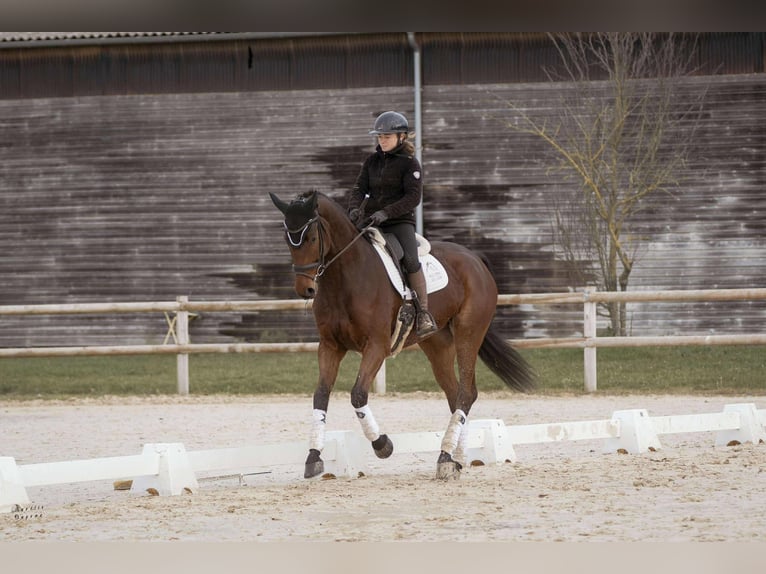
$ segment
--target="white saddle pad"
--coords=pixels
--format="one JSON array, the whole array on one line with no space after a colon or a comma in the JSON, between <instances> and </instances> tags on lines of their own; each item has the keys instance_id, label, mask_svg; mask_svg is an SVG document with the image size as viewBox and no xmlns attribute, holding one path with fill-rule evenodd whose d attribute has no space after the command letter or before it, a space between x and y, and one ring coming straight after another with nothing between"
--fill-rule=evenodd
<instances>
[{"instance_id":1,"label":"white saddle pad","mask_svg":"<svg viewBox=\"0 0 766 574\"><path fill-rule=\"evenodd\" d=\"M418 256L424 273L428 294L437 291L447 286L448 282L448 275L442 264L430 253L430 244L422 235L416 234L416 238L418 242ZM404 299L412 299L410 288L405 286L395 263L385 247L385 240L377 228L371 228L369 232L373 245L385 267L391 283L396 290Z\"/></svg>"}]
</instances>

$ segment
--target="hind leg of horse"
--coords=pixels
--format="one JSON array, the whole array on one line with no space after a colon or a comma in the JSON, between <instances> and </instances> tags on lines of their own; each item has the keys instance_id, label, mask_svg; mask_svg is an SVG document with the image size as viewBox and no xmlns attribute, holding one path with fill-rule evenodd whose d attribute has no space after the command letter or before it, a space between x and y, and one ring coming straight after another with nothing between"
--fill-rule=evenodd
<instances>
[{"instance_id":1,"label":"hind leg of horse","mask_svg":"<svg viewBox=\"0 0 766 574\"><path fill-rule=\"evenodd\" d=\"M371 442L374 452L378 458L388 458L393 452L393 443L386 434L381 434L378 425L368 404L369 390L374 379L388 353L387 346L388 342L384 340L383 345L371 346L364 351L355 383L351 390L351 401L365 437Z\"/></svg>"},{"instance_id":2,"label":"hind leg of horse","mask_svg":"<svg viewBox=\"0 0 766 574\"><path fill-rule=\"evenodd\" d=\"M327 409L331 392L337 377L341 361L346 354L344 350L336 349L324 344L320 343L318 354L319 372L319 381L315 390L313 398L312 427L310 439L309 452L305 465L304 478L310 478L324 473L324 463L321 458L321 453L324 447Z\"/></svg>"},{"instance_id":3,"label":"hind leg of horse","mask_svg":"<svg viewBox=\"0 0 766 574\"><path fill-rule=\"evenodd\" d=\"M455 361L457 357L457 352L452 334L444 330L419 344L430 361L435 378L447 397L451 415L450 421L441 444L441 450L437 463L437 478L442 480L455 479L459 478L460 472L466 461L467 419L468 413L476 397L475 393L469 393L470 399L466 400L461 391L461 381L455 376ZM472 386L475 392L475 380Z\"/></svg>"},{"instance_id":4,"label":"hind leg of horse","mask_svg":"<svg viewBox=\"0 0 766 574\"><path fill-rule=\"evenodd\" d=\"M452 410L452 415L442 441L441 451L437 464L437 478L444 480L459 478L459 473L462 467L466 462L466 446L468 434L467 418L471 408L478 397L476 384L475 369L480 341L483 336L483 332L476 331L469 321L470 328L462 329L458 320L452 323L452 329L454 340L454 353L457 363L458 376L456 380L454 406Z\"/></svg>"}]
</instances>

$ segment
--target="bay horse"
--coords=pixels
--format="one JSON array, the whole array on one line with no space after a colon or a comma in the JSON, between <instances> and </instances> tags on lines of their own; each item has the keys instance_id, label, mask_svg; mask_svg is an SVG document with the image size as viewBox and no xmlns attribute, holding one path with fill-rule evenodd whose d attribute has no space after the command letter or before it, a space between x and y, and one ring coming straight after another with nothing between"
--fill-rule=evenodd
<instances>
[{"instance_id":1,"label":"bay horse","mask_svg":"<svg viewBox=\"0 0 766 574\"><path fill-rule=\"evenodd\" d=\"M321 458L329 400L342 360L348 351L360 352L361 361L350 399L365 434L378 458L386 458L393 453L393 442L381 432L368 404L369 390L376 374L391 351L391 339L403 300L388 279L384 266L373 246L356 227L340 204L330 197L312 190L287 203L270 192L271 201L284 215L285 239L290 251L296 292L300 297L313 300L313 311L319 335L318 355L319 379L313 397L312 429L304 477L310 478L324 473L324 464ZM429 308L440 330L418 342L412 329L404 345L418 344L429 360L435 379L445 394L451 414L441 445L436 475L441 480L458 478L466 457L467 417L478 396L475 373L477 356L511 389L526 393L534 388L534 373L522 356L492 329L498 294L496 283L486 261L477 254L458 244L436 241L431 244L431 252L445 268L448 276L448 286L429 294Z\"/></svg>"}]
</instances>

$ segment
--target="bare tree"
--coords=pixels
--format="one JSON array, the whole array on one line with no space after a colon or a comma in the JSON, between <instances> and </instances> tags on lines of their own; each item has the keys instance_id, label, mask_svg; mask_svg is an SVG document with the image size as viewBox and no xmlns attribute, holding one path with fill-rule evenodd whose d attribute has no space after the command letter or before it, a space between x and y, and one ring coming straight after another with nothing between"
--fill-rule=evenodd
<instances>
[{"instance_id":1,"label":"bare tree","mask_svg":"<svg viewBox=\"0 0 766 574\"><path fill-rule=\"evenodd\" d=\"M556 169L564 169L572 183L551 205L555 244L568 265L572 280L606 291L626 291L644 238L630 229L630 223L637 213L651 205L654 197L662 192L669 193L678 185L694 136L705 92L686 90L682 99L683 78L691 74L697 38L682 35L645 33L550 34L560 57L561 67L557 72L548 71L549 79L566 82L558 110L545 121L536 118L516 104L508 103L517 119L507 124L515 129L538 136L550 146ZM626 335L626 305L616 303L605 306L613 334Z\"/></svg>"}]
</instances>

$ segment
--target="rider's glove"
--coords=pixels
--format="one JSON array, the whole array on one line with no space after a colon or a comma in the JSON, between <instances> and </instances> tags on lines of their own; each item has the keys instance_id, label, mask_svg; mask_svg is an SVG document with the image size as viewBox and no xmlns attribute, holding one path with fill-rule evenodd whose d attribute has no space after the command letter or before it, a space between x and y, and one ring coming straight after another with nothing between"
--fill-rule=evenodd
<instances>
[{"instance_id":1,"label":"rider's glove","mask_svg":"<svg viewBox=\"0 0 766 574\"><path fill-rule=\"evenodd\" d=\"M388 219L388 216L384 210L377 210L370 218L370 222L374 225L378 226L379 225Z\"/></svg>"}]
</instances>

